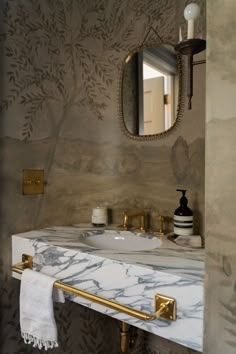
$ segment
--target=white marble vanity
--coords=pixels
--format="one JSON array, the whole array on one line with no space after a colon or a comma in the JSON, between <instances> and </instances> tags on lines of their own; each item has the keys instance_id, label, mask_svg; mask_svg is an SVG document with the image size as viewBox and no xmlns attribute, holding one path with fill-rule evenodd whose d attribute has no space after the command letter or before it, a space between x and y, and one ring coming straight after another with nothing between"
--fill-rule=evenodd
<instances>
[{"instance_id":1,"label":"white marble vanity","mask_svg":"<svg viewBox=\"0 0 236 354\"><path fill-rule=\"evenodd\" d=\"M203 329L203 293L204 271L204 249L188 249L177 245L165 238L159 248L143 251L114 251L94 248L81 242L81 232L85 239L89 230L94 230L94 237L103 231L84 225L74 225L63 227L52 227L23 233L12 236L13 258L13 264L21 261L21 255L25 253L33 256L34 269L50 275L66 283L100 296L148 313L154 313L154 298L157 293L175 298L177 302L177 320L174 322L157 319L153 321L142 321L89 301L85 299L67 294L68 299L152 333L196 350L202 351ZM19 278L20 276L14 273L13 275Z\"/></svg>"}]
</instances>

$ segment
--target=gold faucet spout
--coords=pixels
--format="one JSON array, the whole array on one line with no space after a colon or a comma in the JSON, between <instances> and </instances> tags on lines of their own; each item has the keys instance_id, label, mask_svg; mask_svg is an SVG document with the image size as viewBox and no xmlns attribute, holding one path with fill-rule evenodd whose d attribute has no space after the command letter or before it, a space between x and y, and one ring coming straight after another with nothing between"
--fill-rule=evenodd
<instances>
[{"instance_id":1,"label":"gold faucet spout","mask_svg":"<svg viewBox=\"0 0 236 354\"><path fill-rule=\"evenodd\" d=\"M160 236L163 236L165 232L164 231L164 223L166 218L164 216L160 215L156 217L160 223L159 229L158 231L154 231L154 233Z\"/></svg>"},{"instance_id":2,"label":"gold faucet spout","mask_svg":"<svg viewBox=\"0 0 236 354\"><path fill-rule=\"evenodd\" d=\"M136 213L128 215L129 214L125 211L123 211L122 214L123 217L122 226L125 230L128 230L129 226L129 224L128 224L130 219L137 218L137 216L140 220L140 224L138 228L139 231L144 232L145 232L145 227L146 213L143 211Z\"/></svg>"},{"instance_id":3,"label":"gold faucet spout","mask_svg":"<svg viewBox=\"0 0 236 354\"><path fill-rule=\"evenodd\" d=\"M125 211L123 211L122 214L123 219L122 223L122 227L126 230L128 229L128 213Z\"/></svg>"}]
</instances>

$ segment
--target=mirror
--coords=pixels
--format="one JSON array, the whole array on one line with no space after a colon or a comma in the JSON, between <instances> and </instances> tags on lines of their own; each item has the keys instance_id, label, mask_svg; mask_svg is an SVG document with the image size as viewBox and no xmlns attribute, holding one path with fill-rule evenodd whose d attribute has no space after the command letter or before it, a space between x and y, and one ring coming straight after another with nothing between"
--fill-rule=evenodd
<instances>
[{"instance_id":1,"label":"mirror","mask_svg":"<svg viewBox=\"0 0 236 354\"><path fill-rule=\"evenodd\" d=\"M134 139L145 140L151 140L161 137L174 128L179 120L183 109L182 76L182 64L181 57L175 52L174 47L170 45L159 44L155 47L147 47L127 55L123 63L121 75L120 107L122 130L130 137Z\"/></svg>"}]
</instances>

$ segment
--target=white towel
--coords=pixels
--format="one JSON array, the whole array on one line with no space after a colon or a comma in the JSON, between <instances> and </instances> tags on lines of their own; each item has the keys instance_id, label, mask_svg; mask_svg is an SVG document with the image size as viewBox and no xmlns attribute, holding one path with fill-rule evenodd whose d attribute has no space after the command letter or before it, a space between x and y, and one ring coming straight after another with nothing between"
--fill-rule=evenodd
<instances>
[{"instance_id":1,"label":"white towel","mask_svg":"<svg viewBox=\"0 0 236 354\"><path fill-rule=\"evenodd\" d=\"M33 347L37 347L42 350L43 346L45 350L51 348L58 347L58 343L57 328L54 316L53 305L53 299L59 302L64 302L64 297L62 291L61 291L52 287L56 279L50 276L28 269L27 269L22 273L20 295L20 320L21 334L26 344L33 344Z\"/></svg>"}]
</instances>

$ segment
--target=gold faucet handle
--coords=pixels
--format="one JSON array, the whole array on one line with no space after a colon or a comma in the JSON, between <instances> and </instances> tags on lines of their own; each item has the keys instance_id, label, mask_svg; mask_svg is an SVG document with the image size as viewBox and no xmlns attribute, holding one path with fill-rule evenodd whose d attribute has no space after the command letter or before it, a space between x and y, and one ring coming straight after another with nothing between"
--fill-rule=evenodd
<instances>
[{"instance_id":1,"label":"gold faucet handle","mask_svg":"<svg viewBox=\"0 0 236 354\"><path fill-rule=\"evenodd\" d=\"M161 215L159 215L154 218L157 218L160 222L159 230L158 231L154 231L154 233L155 233L162 236L164 235L164 227L165 217Z\"/></svg>"},{"instance_id":2,"label":"gold faucet handle","mask_svg":"<svg viewBox=\"0 0 236 354\"><path fill-rule=\"evenodd\" d=\"M121 214L123 219L122 220L122 226L126 231L128 228L128 215L127 211L123 211Z\"/></svg>"},{"instance_id":3,"label":"gold faucet handle","mask_svg":"<svg viewBox=\"0 0 236 354\"><path fill-rule=\"evenodd\" d=\"M145 218L146 216L144 212L140 214L140 225L139 229L141 232L145 232Z\"/></svg>"},{"instance_id":4,"label":"gold faucet handle","mask_svg":"<svg viewBox=\"0 0 236 354\"><path fill-rule=\"evenodd\" d=\"M136 229L139 231L144 232L146 231L145 227L146 219L146 215L145 211L142 211L136 214L132 215L132 217L138 217L140 221L140 226Z\"/></svg>"}]
</instances>

